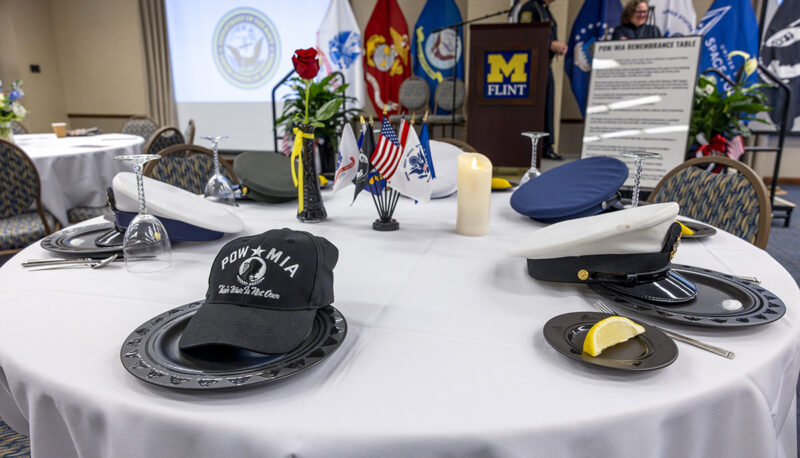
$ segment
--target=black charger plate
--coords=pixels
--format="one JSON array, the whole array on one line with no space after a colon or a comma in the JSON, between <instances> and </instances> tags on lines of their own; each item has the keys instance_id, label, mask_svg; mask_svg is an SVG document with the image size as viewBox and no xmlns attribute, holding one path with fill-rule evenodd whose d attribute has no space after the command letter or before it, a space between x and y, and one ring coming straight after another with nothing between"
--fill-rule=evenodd
<instances>
[{"instance_id":1,"label":"black charger plate","mask_svg":"<svg viewBox=\"0 0 800 458\"><path fill-rule=\"evenodd\" d=\"M673 264L671 268L697 286L698 292L696 298L689 302L676 304L655 303L615 291L600 283L589 284L590 288L602 296L613 301L608 305L617 306L649 316L653 316L669 321L700 326L717 327L744 327L765 324L778 320L785 314L786 308L784 303L773 293L753 283L725 274L707 269L691 266ZM733 308L736 303L730 301L738 301L742 307Z\"/></svg>"},{"instance_id":2,"label":"black charger plate","mask_svg":"<svg viewBox=\"0 0 800 458\"><path fill-rule=\"evenodd\" d=\"M543 329L545 340L558 351L573 360L599 366L627 371L645 371L663 368L671 364L678 357L678 349L674 341L661 331L645 323L637 323L645 327L645 333L638 335L627 341L616 345L605 350L599 355L594 357L582 351L585 338L588 332L595 323L612 315L596 312L573 312L557 316L549 320L545 325Z\"/></svg>"},{"instance_id":3,"label":"black charger plate","mask_svg":"<svg viewBox=\"0 0 800 458\"><path fill-rule=\"evenodd\" d=\"M221 349L216 353L191 354L180 350L178 344L181 336L188 322L204 301L197 301L165 312L144 323L128 336L120 351L120 356L123 366L135 377L146 382L168 388L183 390L219 390L239 388L280 380L305 371L323 361L338 349L347 334L347 324L342 314L334 307L328 306L318 310L311 332L299 346L286 354L268 355L235 348Z\"/></svg>"},{"instance_id":4,"label":"black charger plate","mask_svg":"<svg viewBox=\"0 0 800 458\"><path fill-rule=\"evenodd\" d=\"M99 224L89 225L67 228L52 234L41 240L41 247L49 251L65 255L91 256L118 253L123 251L121 245L113 246L97 246L96 239L115 227L113 223L101 223Z\"/></svg>"},{"instance_id":5,"label":"black charger plate","mask_svg":"<svg viewBox=\"0 0 800 458\"><path fill-rule=\"evenodd\" d=\"M700 239L709 237L714 235L717 233L717 229L709 225L703 223L681 219L678 219L678 221L693 231L693 235L682 235L680 239Z\"/></svg>"}]
</instances>

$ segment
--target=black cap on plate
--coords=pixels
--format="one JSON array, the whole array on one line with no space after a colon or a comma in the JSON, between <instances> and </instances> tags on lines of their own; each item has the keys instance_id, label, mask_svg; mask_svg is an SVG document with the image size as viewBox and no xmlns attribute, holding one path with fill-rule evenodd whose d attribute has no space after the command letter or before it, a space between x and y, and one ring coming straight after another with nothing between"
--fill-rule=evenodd
<instances>
[{"instance_id":1,"label":"black cap on plate","mask_svg":"<svg viewBox=\"0 0 800 458\"><path fill-rule=\"evenodd\" d=\"M180 348L185 351L211 345L229 345L260 353L273 354L286 353L301 344L311 331L317 310L333 303L333 271L338 259L338 249L328 240L308 233L284 228L270 231L254 236L235 239L224 246L214 261L209 278L209 286L205 303L190 320L180 340Z\"/></svg>"}]
</instances>

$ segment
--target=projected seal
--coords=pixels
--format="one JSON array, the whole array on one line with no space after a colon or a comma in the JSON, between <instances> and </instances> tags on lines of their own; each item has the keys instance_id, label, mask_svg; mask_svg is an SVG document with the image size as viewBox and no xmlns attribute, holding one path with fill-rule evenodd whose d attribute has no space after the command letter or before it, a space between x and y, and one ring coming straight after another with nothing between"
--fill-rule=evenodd
<instances>
[{"instance_id":1,"label":"projected seal","mask_svg":"<svg viewBox=\"0 0 800 458\"><path fill-rule=\"evenodd\" d=\"M215 29L212 46L215 63L219 71L224 78L235 86L247 89L260 87L272 76L278 64L280 52L280 39L275 26L264 13L252 8L243 7L234 9L221 18Z\"/></svg>"}]
</instances>

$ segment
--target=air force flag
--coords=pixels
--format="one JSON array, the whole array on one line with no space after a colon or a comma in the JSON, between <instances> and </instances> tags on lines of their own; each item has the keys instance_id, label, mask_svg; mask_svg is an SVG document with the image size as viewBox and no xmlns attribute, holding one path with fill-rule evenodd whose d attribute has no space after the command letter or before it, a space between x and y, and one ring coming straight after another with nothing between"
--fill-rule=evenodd
<instances>
[{"instance_id":1,"label":"air force flag","mask_svg":"<svg viewBox=\"0 0 800 458\"><path fill-rule=\"evenodd\" d=\"M650 0L650 6L654 7L655 24L659 29L664 37L685 36L692 35L694 31L697 20L695 10L691 0Z\"/></svg>"},{"instance_id":2,"label":"air force flag","mask_svg":"<svg viewBox=\"0 0 800 458\"><path fill-rule=\"evenodd\" d=\"M605 39L606 34L610 35L614 28L619 25L621 20L622 6L619 0L586 0L573 24L569 37L568 50L565 59L565 73L569 77L572 90L582 114L585 116L590 74L591 70L593 44L597 41Z\"/></svg>"},{"instance_id":3,"label":"air force flag","mask_svg":"<svg viewBox=\"0 0 800 458\"><path fill-rule=\"evenodd\" d=\"M359 28L352 10L347 0L331 0L327 12L317 33L317 50L323 58L322 74L326 75L338 71L344 75L348 87L345 95L357 98L359 107L365 107L365 95L363 65L363 58Z\"/></svg>"},{"instance_id":4,"label":"air force flag","mask_svg":"<svg viewBox=\"0 0 800 458\"><path fill-rule=\"evenodd\" d=\"M702 72L709 68L715 68L733 80L736 80L736 73L743 60L734 58L729 54L734 51L741 51L753 57L758 56L759 36L758 27L752 6L748 0L715 0L708 11L698 24L695 33L703 36L703 45L698 70ZM720 79L717 86L719 91L727 91L730 87L725 81ZM757 77L754 73L746 80L750 83L756 83Z\"/></svg>"},{"instance_id":5,"label":"air force flag","mask_svg":"<svg viewBox=\"0 0 800 458\"><path fill-rule=\"evenodd\" d=\"M424 6L412 33L413 73L425 79L430 87L430 100L434 100L434 92L437 85L445 78L455 76L463 81L463 41L461 27L457 32L453 29L447 29L432 33L435 29L446 26L461 23L462 17L454 0L428 0Z\"/></svg>"}]
</instances>

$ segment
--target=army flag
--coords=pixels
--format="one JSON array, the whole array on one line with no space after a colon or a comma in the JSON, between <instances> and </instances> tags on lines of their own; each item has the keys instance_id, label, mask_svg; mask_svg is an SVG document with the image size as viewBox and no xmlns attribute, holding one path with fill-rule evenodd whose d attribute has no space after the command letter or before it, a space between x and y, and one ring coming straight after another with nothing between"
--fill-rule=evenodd
<instances>
[{"instance_id":1,"label":"army flag","mask_svg":"<svg viewBox=\"0 0 800 458\"><path fill-rule=\"evenodd\" d=\"M317 50L322 59L321 74L325 76L337 71L343 74L348 85L346 95L357 99L360 107L365 107L363 56L362 54L360 30L351 7L347 0L331 0L324 18L317 33Z\"/></svg>"},{"instance_id":2,"label":"army flag","mask_svg":"<svg viewBox=\"0 0 800 458\"><path fill-rule=\"evenodd\" d=\"M418 201L430 202L432 189L431 180L431 168L422 145L413 128L403 120L400 130L407 132L403 148L396 171L388 181L389 186L401 193Z\"/></svg>"},{"instance_id":3,"label":"army flag","mask_svg":"<svg viewBox=\"0 0 800 458\"><path fill-rule=\"evenodd\" d=\"M456 76L460 79L464 80L463 53L463 36L461 26L457 31L453 29L445 29L434 33L433 31L441 27L462 23L462 16L454 0L427 0L412 32L413 73L425 79L428 83L431 91L429 100L433 100L435 88L445 78Z\"/></svg>"},{"instance_id":4,"label":"army flag","mask_svg":"<svg viewBox=\"0 0 800 458\"><path fill-rule=\"evenodd\" d=\"M741 51L752 57L757 57L759 44L758 27L753 9L749 0L715 0L710 8L697 25L695 34L703 36L703 44L698 71L702 72L710 68L715 68L733 80L737 79L737 71L744 61L741 57L731 56L732 51ZM730 85L720 78L717 87L723 93L730 89ZM756 76L755 72L746 79L752 83L756 82Z\"/></svg>"},{"instance_id":5,"label":"army flag","mask_svg":"<svg viewBox=\"0 0 800 458\"><path fill-rule=\"evenodd\" d=\"M398 95L400 85L410 74L410 39L407 25L402 12L396 0L378 0L364 31L364 47L366 51L364 64L368 95L376 112L381 113L385 108L388 113L397 113L399 108Z\"/></svg>"},{"instance_id":6,"label":"army flag","mask_svg":"<svg viewBox=\"0 0 800 458\"><path fill-rule=\"evenodd\" d=\"M696 13L693 5L692 0L650 0L650 6L654 7L654 16L655 24L659 29L664 37L685 36L692 35L697 21Z\"/></svg>"},{"instance_id":7,"label":"army flag","mask_svg":"<svg viewBox=\"0 0 800 458\"><path fill-rule=\"evenodd\" d=\"M619 0L586 0L580 10L574 22L569 35L568 50L565 56L565 73L569 79L571 87L581 113L585 116L594 43L600 40L604 40L621 22L622 5Z\"/></svg>"},{"instance_id":8,"label":"army flag","mask_svg":"<svg viewBox=\"0 0 800 458\"><path fill-rule=\"evenodd\" d=\"M369 158L375 148L374 140L371 124L362 123L362 128L363 140L361 145L356 176L353 182L355 186L353 201L353 203L361 191L365 188L369 181L370 174L373 169L372 165L369 160Z\"/></svg>"},{"instance_id":9,"label":"army flag","mask_svg":"<svg viewBox=\"0 0 800 458\"><path fill-rule=\"evenodd\" d=\"M760 89L768 96L770 106L775 107L768 113L774 124L779 125L785 104L788 104L787 131L800 132L800 0L783 0L770 18L765 21L767 25L761 42L760 60L772 72L791 88L791 100L785 100L783 91L776 88L764 88ZM771 7L771 2L767 2L767 8Z\"/></svg>"},{"instance_id":10,"label":"army flag","mask_svg":"<svg viewBox=\"0 0 800 458\"><path fill-rule=\"evenodd\" d=\"M339 142L339 148L337 156L337 168L335 174L333 189L334 194L339 190L352 183L356 176L358 170L359 148L350 124L346 123Z\"/></svg>"}]
</instances>

